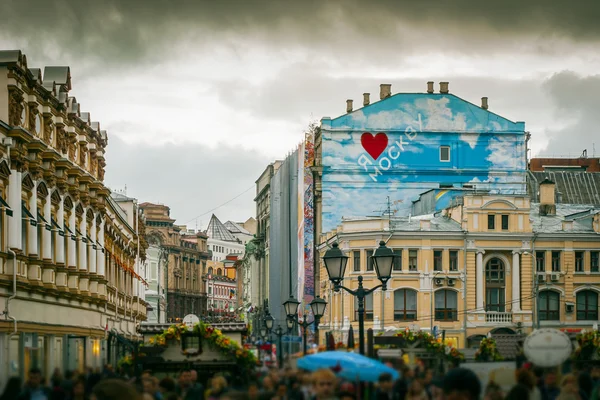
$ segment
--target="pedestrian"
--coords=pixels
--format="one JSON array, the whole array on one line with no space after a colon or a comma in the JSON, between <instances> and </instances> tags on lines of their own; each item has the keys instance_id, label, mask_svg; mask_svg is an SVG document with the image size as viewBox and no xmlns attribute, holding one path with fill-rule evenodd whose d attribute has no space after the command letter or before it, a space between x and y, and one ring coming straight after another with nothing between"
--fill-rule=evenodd
<instances>
[{"instance_id":1,"label":"pedestrian","mask_svg":"<svg viewBox=\"0 0 600 400\"><path fill-rule=\"evenodd\" d=\"M21 379L18 377L11 377L6 384L3 392L0 396L0 400L13 400L18 398L21 391Z\"/></svg>"},{"instance_id":2,"label":"pedestrian","mask_svg":"<svg viewBox=\"0 0 600 400\"><path fill-rule=\"evenodd\" d=\"M24 389L18 398L18 400L51 400L51 394L52 392L49 388L42 385L42 371L38 368L35 367L30 369L29 373L28 380Z\"/></svg>"},{"instance_id":3,"label":"pedestrian","mask_svg":"<svg viewBox=\"0 0 600 400\"><path fill-rule=\"evenodd\" d=\"M100 382L93 388L90 400L138 400L140 396L132 385L120 379L107 379Z\"/></svg>"},{"instance_id":4,"label":"pedestrian","mask_svg":"<svg viewBox=\"0 0 600 400\"><path fill-rule=\"evenodd\" d=\"M337 378L331 369L321 369L316 371L312 373L314 400L328 400L335 399L335 392L336 388L335 386Z\"/></svg>"},{"instance_id":5,"label":"pedestrian","mask_svg":"<svg viewBox=\"0 0 600 400\"><path fill-rule=\"evenodd\" d=\"M443 387L444 396L448 399L457 400L478 400L480 397L482 388L479 379L474 372L468 369L459 367L451 370L444 376L442 385Z\"/></svg>"}]
</instances>

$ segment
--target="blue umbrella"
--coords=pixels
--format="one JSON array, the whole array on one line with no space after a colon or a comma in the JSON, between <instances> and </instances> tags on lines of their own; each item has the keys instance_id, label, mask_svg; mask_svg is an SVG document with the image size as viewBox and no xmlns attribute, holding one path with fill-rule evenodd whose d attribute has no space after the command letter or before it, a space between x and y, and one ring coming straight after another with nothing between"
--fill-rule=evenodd
<instances>
[{"instance_id":1,"label":"blue umbrella","mask_svg":"<svg viewBox=\"0 0 600 400\"><path fill-rule=\"evenodd\" d=\"M324 368L330 368L334 370L339 377L350 381L377 382L381 374L386 373L391 374L394 380L398 379L399 375L397 371L376 360L351 352L331 351L327 351L310 355L300 358L297 362L297 367L304 370L313 371Z\"/></svg>"}]
</instances>

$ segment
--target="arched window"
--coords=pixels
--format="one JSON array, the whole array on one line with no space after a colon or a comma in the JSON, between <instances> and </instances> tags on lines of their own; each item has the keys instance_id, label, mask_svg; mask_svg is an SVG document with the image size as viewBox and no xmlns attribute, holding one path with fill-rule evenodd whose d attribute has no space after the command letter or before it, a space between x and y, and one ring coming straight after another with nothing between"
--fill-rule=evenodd
<instances>
[{"instance_id":1,"label":"arched window","mask_svg":"<svg viewBox=\"0 0 600 400\"><path fill-rule=\"evenodd\" d=\"M223 269L219 268L217 270L217 275L221 276L222 274L222 270Z\"/></svg>"},{"instance_id":2,"label":"arched window","mask_svg":"<svg viewBox=\"0 0 600 400\"><path fill-rule=\"evenodd\" d=\"M457 296L457 292L452 290L447 289L443 289L435 292L435 320L440 321L456 321L458 316L457 313L457 307L458 301Z\"/></svg>"},{"instance_id":3,"label":"arched window","mask_svg":"<svg viewBox=\"0 0 600 400\"><path fill-rule=\"evenodd\" d=\"M577 320L596 321L598 320L598 293L594 291L588 290L577 292L576 299Z\"/></svg>"},{"instance_id":4,"label":"arched window","mask_svg":"<svg viewBox=\"0 0 600 400\"><path fill-rule=\"evenodd\" d=\"M550 290L546 290L539 292L539 298L538 319L541 321L556 321L560 319L560 295L558 292Z\"/></svg>"},{"instance_id":5,"label":"arched window","mask_svg":"<svg viewBox=\"0 0 600 400\"><path fill-rule=\"evenodd\" d=\"M207 274L208 273L210 275L214 274L213 273L213 269L214 268L210 267L209 266Z\"/></svg>"},{"instance_id":6,"label":"arched window","mask_svg":"<svg viewBox=\"0 0 600 400\"><path fill-rule=\"evenodd\" d=\"M487 262L485 271L486 281L486 310L488 311L505 312L505 267L503 261L497 258L492 258Z\"/></svg>"},{"instance_id":7,"label":"arched window","mask_svg":"<svg viewBox=\"0 0 600 400\"><path fill-rule=\"evenodd\" d=\"M417 293L415 290L407 289L399 289L394 292L394 320L399 321L413 321L417 319Z\"/></svg>"}]
</instances>

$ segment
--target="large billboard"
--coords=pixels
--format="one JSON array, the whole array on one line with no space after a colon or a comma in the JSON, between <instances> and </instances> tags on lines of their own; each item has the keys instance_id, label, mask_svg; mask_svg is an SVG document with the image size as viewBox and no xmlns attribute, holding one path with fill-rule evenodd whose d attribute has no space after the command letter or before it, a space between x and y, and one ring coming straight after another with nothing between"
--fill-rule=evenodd
<instances>
[{"instance_id":1,"label":"large billboard","mask_svg":"<svg viewBox=\"0 0 600 400\"><path fill-rule=\"evenodd\" d=\"M385 213L389 201L397 215L408 215L412 203L422 193L432 189L473 187L505 194L523 193L526 189L526 149L524 123L511 121L450 94L398 94L335 119L321 119L322 139L322 187L323 233L333 229L341 222L342 217L360 217Z\"/></svg>"}]
</instances>

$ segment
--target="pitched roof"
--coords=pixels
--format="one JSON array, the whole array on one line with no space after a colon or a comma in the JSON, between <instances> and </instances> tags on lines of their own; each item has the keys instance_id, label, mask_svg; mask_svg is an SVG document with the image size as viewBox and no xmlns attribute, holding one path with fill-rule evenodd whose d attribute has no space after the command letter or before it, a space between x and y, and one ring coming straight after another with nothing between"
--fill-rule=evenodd
<instances>
[{"instance_id":1,"label":"pitched roof","mask_svg":"<svg viewBox=\"0 0 600 400\"><path fill-rule=\"evenodd\" d=\"M251 235L251 233L238 224L234 222L230 221L224 222L224 226L232 233L239 233L244 234Z\"/></svg>"},{"instance_id":2,"label":"pitched roof","mask_svg":"<svg viewBox=\"0 0 600 400\"><path fill-rule=\"evenodd\" d=\"M600 205L600 173L594 172L549 171L542 172L529 172L528 177L528 186L529 194L534 202L539 202L539 186L545 179L549 179L554 182L558 198L556 203L573 204Z\"/></svg>"},{"instance_id":3,"label":"pitched roof","mask_svg":"<svg viewBox=\"0 0 600 400\"><path fill-rule=\"evenodd\" d=\"M226 241L237 242L237 239L233 235L221 221L213 214L210 221L206 232L209 238L217 240Z\"/></svg>"}]
</instances>

